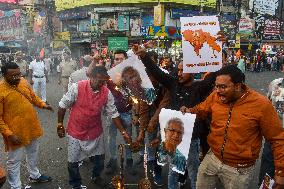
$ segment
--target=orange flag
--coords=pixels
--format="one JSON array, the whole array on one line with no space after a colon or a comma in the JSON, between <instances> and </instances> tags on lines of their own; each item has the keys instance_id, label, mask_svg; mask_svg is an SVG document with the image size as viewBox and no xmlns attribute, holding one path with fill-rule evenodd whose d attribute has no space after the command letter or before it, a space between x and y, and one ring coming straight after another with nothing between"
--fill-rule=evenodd
<instances>
[{"instance_id":1,"label":"orange flag","mask_svg":"<svg viewBox=\"0 0 284 189\"><path fill-rule=\"evenodd\" d=\"M241 50L239 49L236 54L236 57L239 58L240 58L241 54Z\"/></svg>"},{"instance_id":2,"label":"orange flag","mask_svg":"<svg viewBox=\"0 0 284 189\"><path fill-rule=\"evenodd\" d=\"M43 47L40 51L39 56L40 59L43 59L45 54L44 48Z\"/></svg>"},{"instance_id":3,"label":"orange flag","mask_svg":"<svg viewBox=\"0 0 284 189\"><path fill-rule=\"evenodd\" d=\"M108 48L105 48L103 49L101 54L104 55L106 55L108 51Z\"/></svg>"}]
</instances>

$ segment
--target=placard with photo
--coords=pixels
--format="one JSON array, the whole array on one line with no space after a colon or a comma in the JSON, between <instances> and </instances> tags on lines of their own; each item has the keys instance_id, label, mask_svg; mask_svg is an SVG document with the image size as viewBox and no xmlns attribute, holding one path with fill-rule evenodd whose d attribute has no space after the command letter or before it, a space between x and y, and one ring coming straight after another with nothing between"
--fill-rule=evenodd
<instances>
[{"instance_id":1,"label":"placard with photo","mask_svg":"<svg viewBox=\"0 0 284 189\"><path fill-rule=\"evenodd\" d=\"M155 91L151 81L148 76L146 72L146 69L141 60L139 60L137 56L131 56L131 57L127 59L118 65L109 70L108 73L111 78L113 81L118 87L118 88L123 90L125 95L131 96L133 100L141 100L146 102L151 105L156 98Z\"/></svg>"},{"instance_id":2,"label":"placard with photo","mask_svg":"<svg viewBox=\"0 0 284 189\"><path fill-rule=\"evenodd\" d=\"M158 148L157 153L157 163L162 166L166 164L170 160L172 170L180 174L185 174L186 165L188 157L191 140L194 124L197 115L193 114L187 113L183 115L182 112L163 108L160 113L159 116L160 130L162 141Z\"/></svg>"}]
</instances>

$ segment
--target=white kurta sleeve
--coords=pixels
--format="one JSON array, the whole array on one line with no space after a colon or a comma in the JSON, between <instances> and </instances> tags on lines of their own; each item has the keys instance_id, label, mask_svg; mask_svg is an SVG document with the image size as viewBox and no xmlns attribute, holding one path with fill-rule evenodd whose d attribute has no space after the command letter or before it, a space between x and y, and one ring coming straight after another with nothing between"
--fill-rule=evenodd
<instances>
[{"instance_id":1,"label":"white kurta sleeve","mask_svg":"<svg viewBox=\"0 0 284 189\"><path fill-rule=\"evenodd\" d=\"M59 107L62 108L67 109L72 107L73 103L77 100L78 94L78 83L73 83L70 87L69 89L68 87L68 92L65 94L63 96L59 103Z\"/></svg>"},{"instance_id":2,"label":"white kurta sleeve","mask_svg":"<svg viewBox=\"0 0 284 189\"><path fill-rule=\"evenodd\" d=\"M115 101L113 96L111 92L109 91L107 104L106 105L105 110L108 116L111 116L109 117L114 118L119 117L119 114L116 107L114 103Z\"/></svg>"}]
</instances>

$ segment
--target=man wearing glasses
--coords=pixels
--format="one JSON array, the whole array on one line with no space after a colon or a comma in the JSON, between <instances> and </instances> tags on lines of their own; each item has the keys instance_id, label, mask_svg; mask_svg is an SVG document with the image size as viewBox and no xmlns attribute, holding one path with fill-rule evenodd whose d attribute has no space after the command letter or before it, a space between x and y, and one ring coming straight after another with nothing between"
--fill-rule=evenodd
<instances>
[{"instance_id":1,"label":"man wearing glasses","mask_svg":"<svg viewBox=\"0 0 284 189\"><path fill-rule=\"evenodd\" d=\"M155 168L155 174L162 174L162 170L161 166L163 166L168 163L169 163L168 183L168 189L179 189L180 187L179 178L179 174L183 174L184 175L186 171L186 159L184 155L177 149L177 147L182 141L183 136L184 132L184 124L181 119L177 118L173 118L168 121L165 130L164 128L165 136L165 141L160 144L157 151L157 164L158 164Z\"/></svg>"},{"instance_id":2,"label":"man wearing glasses","mask_svg":"<svg viewBox=\"0 0 284 189\"><path fill-rule=\"evenodd\" d=\"M249 185L252 180L256 161L258 159L262 144L263 137L271 144L273 151L275 170L275 174L274 178L275 182L273 188L276 189L284 188L284 158L283 154L284 148L284 132L281 123L275 110L270 101L265 97L256 92L245 85L245 76L235 65L230 65L225 67L218 71L215 84L215 91L210 94L205 101L192 108L188 108L182 107L181 111L197 114L197 117L201 118L212 117L208 139L210 150L206 155L199 168L197 180L197 189L211 189L216 188L219 181L227 188L234 189L249 189Z\"/></svg>"},{"instance_id":3,"label":"man wearing glasses","mask_svg":"<svg viewBox=\"0 0 284 189\"><path fill-rule=\"evenodd\" d=\"M3 136L5 145L5 150L8 151L7 170L7 176L11 189L21 189L20 171L21 163L25 151L26 152L28 169L30 177L29 178L31 182L47 182L51 181L51 177L47 176L41 174L37 166L38 153L39 147L39 138L43 135L43 131L41 127L35 110L33 106L34 105L42 109L53 111L52 107L48 105L36 95L26 80L22 78L19 66L13 62L9 62L0 68L5 80L0 83L0 131Z\"/></svg>"}]
</instances>

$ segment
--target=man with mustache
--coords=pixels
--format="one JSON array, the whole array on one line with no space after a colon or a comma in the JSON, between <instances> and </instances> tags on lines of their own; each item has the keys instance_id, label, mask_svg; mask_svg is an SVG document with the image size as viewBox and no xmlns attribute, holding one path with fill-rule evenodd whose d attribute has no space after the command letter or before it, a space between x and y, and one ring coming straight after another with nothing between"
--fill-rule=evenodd
<instances>
[{"instance_id":1,"label":"man with mustache","mask_svg":"<svg viewBox=\"0 0 284 189\"><path fill-rule=\"evenodd\" d=\"M35 110L33 106L34 105L42 109L53 111L52 107L48 105L39 98L36 95L26 80L22 78L19 66L13 62L9 62L0 68L5 80L0 83L0 131L3 136L5 145L5 150L8 151L7 170L7 176L11 189L21 189L20 171L21 163L24 153L26 150L28 170L30 175L29 179L32 182L47 182L51 181L51 177L42 175L37 167L37 163L39 146L39 139L43 134L43 132Z\"/></svg>"},{"instance_id":2,"label":"man with mustache","mask_svg":"<svg viewBox=\"0 0 284 189\"><path fill-rule=\"evenodd\" d=\"M197 189L213 189L217 187L217 182L219 179L226 189L248 189L250 181L253 177L253 171L255 167L255 163L258 158L262 143L262 137L269 141L272 146L274 158L275 170L275 180L274 189L279 189L284 187L284 132L277 114L274 108L269 100L255 91L251 89L244 84L245 76L236 66L232 65L225 67L218 71L215 83L215 91L211 93L204 102L192 108L188 108L182 107L181 111L197 114L197 117L202 118L212 116L210 128L210 132L208 136L208 143L211 149L207 154L199 167L197 181Z\"/></svg>"},{"instance_id":3,"label":"man with mustache","mask_svg":"<svg viewBox=\"0 0 284 189\"><path fill-rule=\"evenodd\" d=\"M67 109L71 109L69 118L66 129L67 130L68 146L68 163L69 183L73 189L83 189L81 176L79 170L79 162L88 157L89 157L93 164L92 179L97 186L106 187L106 182L101 176L104 166L104 162L105 154L102 122L101 115L104 109L111 118L114 124L118 129L126 142L126 143L131 144L131 138L127 133L122 124L120 116L114 103L114 97L106 85L106 84L109 79L106 68L102 66L95 66L92 71L89 80L83 80L72 84L67 93L62 98L59 103L57 132L59 137L61 138L65 136L65 129L63 125L63 122L65 115Z\"/></svg>"}]
</instances>

